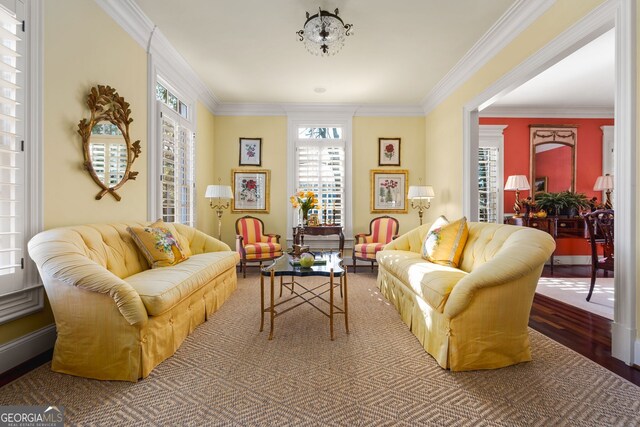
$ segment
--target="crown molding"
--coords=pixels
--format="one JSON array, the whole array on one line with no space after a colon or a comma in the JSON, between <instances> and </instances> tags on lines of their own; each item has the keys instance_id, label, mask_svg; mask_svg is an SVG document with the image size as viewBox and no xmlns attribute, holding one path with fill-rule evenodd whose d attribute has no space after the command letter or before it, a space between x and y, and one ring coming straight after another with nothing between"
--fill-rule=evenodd
<instances>
[{"instance_id":1,"label":"crown molding","mask_svg":"<svg viewBox=\"0 0 640 427\"><path fill-rule=\"evenodd\" d=\"M614 118L614 107L590 107L578 106L566 107L540 106L530 107L526 106L522 107L516 107L501 106L497 107L490 107L480 112L478 117L507 118Z\"/></svg>"},{"instance_id":2,"label":"crown molding","mask_svg":"<svg viewBox=\"0 0 640 427\"><path fill-rule=\"evenodd\" d=\"M536 1L524 0L517 0L500 18L473 46L462 58L434 87L422 101L423 111L427 114L448 97L463 83L472 76L493 57L513 40L525 29L552 6L556 0L540 0Z\"/></svg>"},{"instance_id":3,"label":"crown molding","mask_svg":"<svg viewBox=\"0 0 640 427\"><path fill-rule=\"evenodd\" d=\"M262 104L254 103L220 103L215 110L215 115L220 116L281 116L310 113L339 113L354 116L404 117L424 117L424 112L420 106L416 105L372 105L317 103L266 103Z\"/></svg>"},{"instance_id":4,"label":"crown molding","mask_svg":"<svg viewBox=\"0 0 640 427\"><path fill-rule=\"evenodd\" d=\"M188 63L154 24L137 5L133 0L114 1L110 0L94 0L98 5L118 24L149 54L153 57L155 63L161 65L165 77L176 82L180 81L185 82L186 86L178 87L199 100L213 113L218 106L219 101Z\"/></svg>"}]
</instances>

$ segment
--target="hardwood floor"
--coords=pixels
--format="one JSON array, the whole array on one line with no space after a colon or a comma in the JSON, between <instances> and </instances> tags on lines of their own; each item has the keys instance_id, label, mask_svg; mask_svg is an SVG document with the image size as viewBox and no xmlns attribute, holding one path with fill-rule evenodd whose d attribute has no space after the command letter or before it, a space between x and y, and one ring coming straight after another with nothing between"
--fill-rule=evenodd
<instances>
[{"instance_id":1,"label":"hardwood floor","mask_svg":"<svg viewBox=\"0 0 640 427\"><path fill-rule=\"evenodd\" d=\"M611 320L536 293L534 300L529 322L529 326L586 357L635 384L640 386L640 370L629 366L611 356ZM554 276L551 275L549 267L545 267L542 277L590 277L590 266L554 266Z\"/></svg>"},{"instance_id":2,"label":"hardwood floor","mask_svg":"<svg viewBox=\"0 0 640 427\"><path fill-rule=\"evenodd\" d=\"M611 321L603 317L596 315L542 295L536 294L532 308L529 325L534 329L581 354L620 376L640 386L640 370L629 366L611 356ZM0 375L0 387L10 382L52 359L52 351L48 351ZM545 267L542 277L590 277L590 266L554 266L554 276L551 276L549 268Z\"/></svg>"}]
</instances>

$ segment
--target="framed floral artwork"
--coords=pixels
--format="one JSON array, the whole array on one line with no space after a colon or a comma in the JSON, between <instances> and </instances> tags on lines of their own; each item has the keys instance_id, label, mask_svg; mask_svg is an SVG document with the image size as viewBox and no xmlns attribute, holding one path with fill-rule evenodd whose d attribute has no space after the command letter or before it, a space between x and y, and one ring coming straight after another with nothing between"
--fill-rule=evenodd
<instances>
[{"instance_id":1,"label":"framed floral artwork","mask_svg":"<svg viewBox=\"0 0 640 427\"><path fill-rule=\"evenodd\" d=\"M401 138L379 138L379 155L378 166L401 166L401 150Z\"/></svg>"},{"instance_id":2,"label":"framed floral artwork","mask_svg":"<svg viewBox=\"0 0 640 427\"><path fill-rule=\"evenodd\" d=\"M232 169L232 176L233 198L231 201L231 211L238 213L244 212L259 213L268 213L270 205L269 199L270 197L270 171L265 169Z\"/></svg>"},{"instance_id":3,"label":"framed floral artwork","mask_svg":"<svg viewBox=\"0 0 640 427\"><path fill-rule=\"evenodd\" d=\"M370 205L372 213L407 213L408 209L407 197L408 185L408 170L371 170L370 173L371 188Z\"/></svg>"},{"instance_id":4,"label":"framed floral artwork","mask_svg":"<svg viewBox=\"0 0 640 427\"><path fill-rule=\"evenodd\" d=\"M239 140L240 147L239 148L239 166L261 166L261 148L262 142L261 138L247 138L241 137Z\"/></svg>"}]
</instances>

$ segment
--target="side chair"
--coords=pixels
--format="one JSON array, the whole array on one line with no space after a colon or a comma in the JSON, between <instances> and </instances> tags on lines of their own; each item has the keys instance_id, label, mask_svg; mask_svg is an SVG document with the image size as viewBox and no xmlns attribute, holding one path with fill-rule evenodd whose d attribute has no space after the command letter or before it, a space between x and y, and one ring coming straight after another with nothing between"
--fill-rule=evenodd
<instances>
[{"instance_id":1,"label":"side chair","mask_svg":"<svg viewBox=\"0 0 640 427\"><path fill-rule=\"evenodd\" d=\"M261 268L263 262L273 260L283 255L282 247L279 241L281 236L277 234L264 234L264 223L258 218L250 216L243 216L237 220L235 225L236 231L236 249L242 259L240 261L243 273L243 277L246 277L246 265L250 262L259 262Z\"/></svg>"},{"instance_id":2,"label":"side chair","mask_svg":"<svg viewBox=\"0 0 640 427\"><path fill-rule=\"evenodd\" d=\"M355 242L353 252L353 272L356 273L356 266L357 260L367 261L371 262L371 270L373 271L374 264L376 261L376 253L384 248L383 247L397 237L399 229L399 223L395 218L388 216L382 216L373 219L369 224L369 234L361 233L355 235Z\"/></svg>"},{"instance_id":3,"label":"side chair","mask_svg":"<svg viewBox=\"0 0 640 427\"><path fill-rule=\"evenodd\" d=\"M586 227L588 231L592 254L591 259L591 277L590 290L585 300L589 301L593 292L596 280L596 274L599 269L604 270L605 277L608 277L608 271L614 271L614 211L610 209L601 209L583 215ZM598 252L598 246L602 246L602 257Z\"/></svg>"}]
</instances>

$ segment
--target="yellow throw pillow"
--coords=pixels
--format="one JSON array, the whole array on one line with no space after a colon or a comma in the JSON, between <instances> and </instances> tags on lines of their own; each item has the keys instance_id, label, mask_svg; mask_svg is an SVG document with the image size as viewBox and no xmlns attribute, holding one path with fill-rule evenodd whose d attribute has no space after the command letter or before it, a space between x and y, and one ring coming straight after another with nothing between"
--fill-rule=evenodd
<instances>
[{"instance_id":1,"label":"yellow throw pillow","mask_svg":"<svg viewBox=\"0 0 640 427\"><path fill-rule=\"evenodd\" d=\"M173 223L165 223L162 219L158 219L158 220L150 225L150 227L160 228L164 228L171 232L171 233L176 239L178 243L179 248L181 252L183 260L185 260L191 256L192 254L190 247L188 238L179 233Z\"/></svg>"},{"instance_id":2,"label":"yellow throw pillow","mask_svg":"<svg viewBox=\"0 0 640 427\"><path fill-rule=\"evenodd\" d=\"M176 238L165 228L147 227L136 226L127 228L134 241L149 263L152 268L164 267L173 265L183 261L182 255L179 249Z\"/></svg>"},{"instance_id":3,"label":"yellow throw pillow","mask_svg":"<svg viewBox=\"0 0 640 427\"><path fill-rule=\"evenodd\" d=\"M461 255L468 237L468 229L466 216L456 221L430 230L425 239L424 246L424 251L429 261L438 264L457 268L460 260Z\"/></svg>"},{"instance_id":4,"label":"yellow throw pillow","mask_svg":"<svg viewBox=\"0 0 640 427\"><path fill-rule=\"evenodd\" d=\"M427 233L423 241L422 246L422 258L428 260L429 258L427 247L427 243L429 235L436 229L440 228L450 223L444 215L440 215L432 224Z\"/></svg>"}]
</instances>

